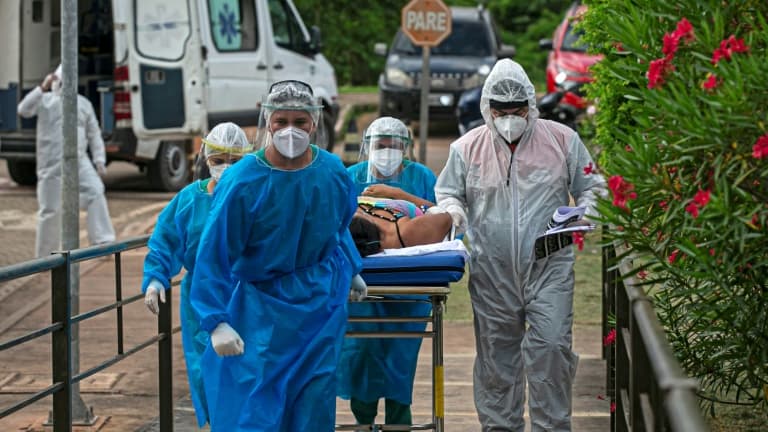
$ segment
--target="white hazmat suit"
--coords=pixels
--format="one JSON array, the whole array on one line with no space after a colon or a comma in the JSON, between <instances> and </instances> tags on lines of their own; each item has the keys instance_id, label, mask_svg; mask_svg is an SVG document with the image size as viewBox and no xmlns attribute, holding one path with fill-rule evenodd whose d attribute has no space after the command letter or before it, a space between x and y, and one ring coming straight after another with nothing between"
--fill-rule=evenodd
<instances>
[{"instance_id":1,"label":"white hazmat suit","mask_svg":"<svg viewBox=\"0 0 768 432\"><path fill-rule=\"evenodd\" d=\"M36 155L37 175L38 221L35 252L37 257L46 256L61 247L61 193L63 148L62 125L62 105L60 87L60 66L56 73L58 80L53 82L53 91L44 92L40 86L30 91L18 105L18 115L27 118L37 116L36 137ZM78 94L78 142L79 202L80 208L87 210L87 230L90 244L96 244L114 241L115 235L104 194L104 186L93 164L103 173L106 161L105 148L93 107L87 98ZM88 157L87 150L90 150L93 162Z\"/></svg>"},{"instance_id":2,"label":"white hazmat suit","mask_svg":"<svg viewBox=\"0 0 768 432\"><path fill-rule=\"evenodd\" d=\"M571 387L579 357L572 351L572 335L574 275L574 253L571 247L557 248L538 260L533 250L537 236L545 231L554 211L560 206L567 206L571 197L593 215L596 197L605 192L605 181L598 173L585 174L584 168L593 162L590 155L576 132L561 124L538 118L534 88L521 66L508 58L497 62L484 84L480 103L485 125L472 130L451 144L448 160L437 181L436 196L439 206L447 210L460 228L466 228L471 248L469 289L473 306L477 354L473 374L475 403L483 431L524 431L524 391L527 378L532 431L571 431ZM489 103L490 99L503 103L527 101L528 113L525 128L513 152L496 128Z\"/></svg>"}]
</instances>

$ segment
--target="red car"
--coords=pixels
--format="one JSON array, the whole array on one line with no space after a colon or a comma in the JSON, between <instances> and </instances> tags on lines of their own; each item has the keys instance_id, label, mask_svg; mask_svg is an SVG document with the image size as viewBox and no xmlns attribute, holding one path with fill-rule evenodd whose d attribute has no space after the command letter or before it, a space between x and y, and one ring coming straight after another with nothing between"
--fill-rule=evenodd
<instances>
[{"instance_id":1,"label":"red car","mask_svg":"<svg viewBox=\"0 0 768 432\"><path fill-rule=\"evenodd\" d=\"M547 89L549 93L556 91L567 81L582 82L588 82L592 80L589 68L603 56L587 54L587 45L578 39L583 35L580 30L575 30L575 25L588 7L576 2L567 11L565 17L555 30L552 39L543 39L538 43L542 49L550 50L546 70ZM587 108L587 101L580 95L568 92L564 96L562 103L570 104L581 110Z\"/></svg>"}]
</instances>

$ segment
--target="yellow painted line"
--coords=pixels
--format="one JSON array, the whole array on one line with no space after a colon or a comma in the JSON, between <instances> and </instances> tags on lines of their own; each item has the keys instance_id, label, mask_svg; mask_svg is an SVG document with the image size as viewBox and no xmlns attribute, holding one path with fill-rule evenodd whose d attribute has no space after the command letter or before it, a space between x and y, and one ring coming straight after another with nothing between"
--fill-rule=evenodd
<instances>
[{"instance_id":1,"label":"yellow painted line","mask_svg":"<svg viewBox=\"0 0 768 432\"><path fill-rule=\"evenodd\" d=\"M435 399L435 413L436 417L440 418L444 418L444 370L442 365L436 365L434 372L435 385L434 389Z\"/></svg>"}]
</instances>

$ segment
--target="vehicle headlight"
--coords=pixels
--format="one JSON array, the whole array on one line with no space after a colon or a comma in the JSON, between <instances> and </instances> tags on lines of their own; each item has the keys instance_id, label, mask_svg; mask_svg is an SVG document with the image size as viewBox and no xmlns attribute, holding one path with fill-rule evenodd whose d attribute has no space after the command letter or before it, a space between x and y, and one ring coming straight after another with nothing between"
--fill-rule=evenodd
<instances>
[{"instance_id":1,"label":"vehicle headlight","mask_svg":"<svg viewBox=\"0 0 768 432\"><path fill-rule=\"evenodd\" d=\"M558 65L557 70L558 72L554 79L556 84L560 87L566 81L575 79L579 80L590 77L590 73L585 74L564 68Z\"/></svg>"},{"instance_id":2,"label":"vehicle headlight","mask_svg":"<svg viewBox=\"0 0 768 432\"><path fill-rule=\"evenodd\" d=\"M477 72L469 76L462 81L462 88L467 89L482 86L485 80L490 72L490 66L486 65L483 65L479 67Z\"/></svg>"},{"instance_id":3,"label":"vehicle headlight","mask_svg":"<svg viewBox=\"0 0 768 432\"><path fill-rule=\"evenodd\" d=\"M413 78L406 73L402 70L397 68L391 67L385 68L385 73L386 81L391 84L396 86L405 87L413 87Z\"/></svg>"}]
</instances>

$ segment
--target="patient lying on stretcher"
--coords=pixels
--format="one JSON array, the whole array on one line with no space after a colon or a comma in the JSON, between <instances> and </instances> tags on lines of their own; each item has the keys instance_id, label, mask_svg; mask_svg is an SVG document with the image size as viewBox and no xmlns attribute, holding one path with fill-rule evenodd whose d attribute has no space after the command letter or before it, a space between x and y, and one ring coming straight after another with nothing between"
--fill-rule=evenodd
<instances>
[{"instance_id":1,"label":"patient lying on stretcher","mask_svg":"<svg viewBox=\"0 0 768 432\"><path fill-rule=\"evenodd\" d=\"M362 196L358 198L358 209L350 224L350 232L362 257L380 252L384 249L395 249L441 242L450 232L452 224L452 219L448 213L439 213L439 208L433 206L426 212L410 201Z\"/></svg>"}]
</instances>

